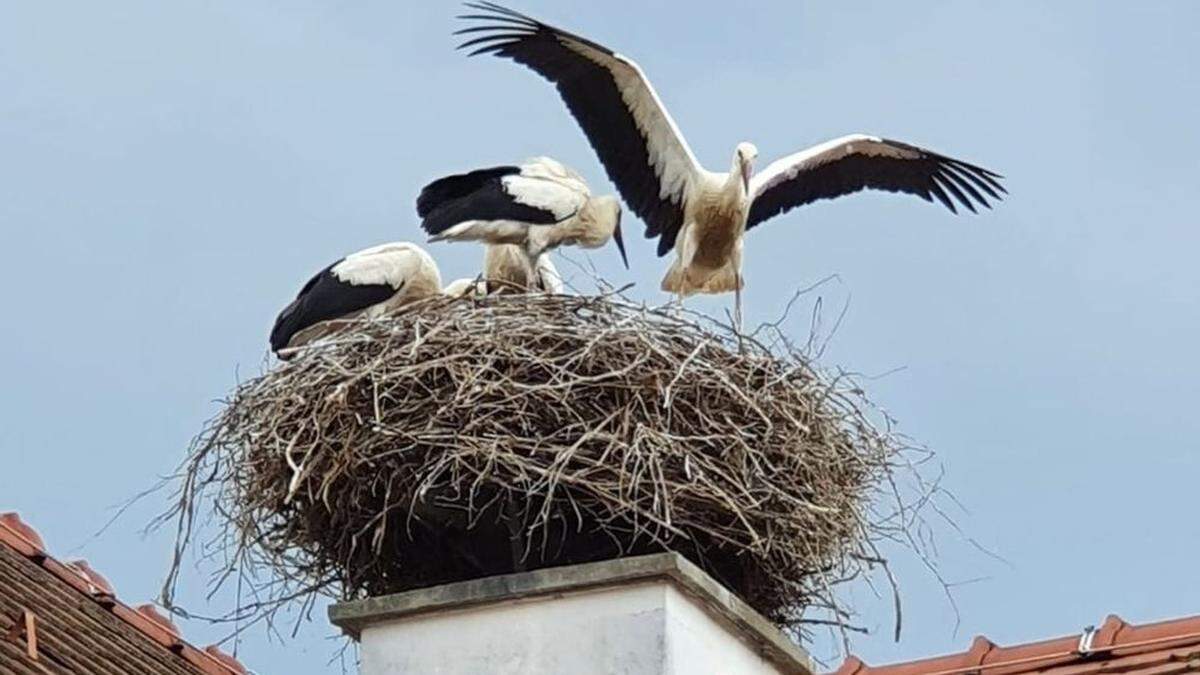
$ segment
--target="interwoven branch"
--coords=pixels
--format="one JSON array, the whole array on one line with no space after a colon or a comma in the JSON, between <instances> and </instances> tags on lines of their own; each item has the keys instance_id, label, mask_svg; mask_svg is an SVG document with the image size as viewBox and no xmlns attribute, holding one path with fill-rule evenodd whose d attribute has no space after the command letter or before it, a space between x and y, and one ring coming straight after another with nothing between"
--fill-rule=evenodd
<instances>
[{"instance_id":1,"label":"interwoven branch","mask_svg":"<svg viewBox=\"0 0 1200 675\"><path fill-rule=\"evenodd\" d=\"M785 626L846 621L834 595L837 584L859 577L880 562L874 542L896 538L910 522L902 502L882 511L871 504L890 495L908 449L849 377L824 374L776 333L768 340L741 336L716 321L675 308L645 308L614 297L514 295L475 300L429 300L387 320L349 321L342 332L238 388L198 439L181 475L176 562L164 594L168 604L199 513L212 506L222 529L215 546L226 569L271 574L237 618L270 608L271 601L322 592L349 599L518 570L665 550L677 550L707 570L765 615Z\"/></svg>"}]
</instances>

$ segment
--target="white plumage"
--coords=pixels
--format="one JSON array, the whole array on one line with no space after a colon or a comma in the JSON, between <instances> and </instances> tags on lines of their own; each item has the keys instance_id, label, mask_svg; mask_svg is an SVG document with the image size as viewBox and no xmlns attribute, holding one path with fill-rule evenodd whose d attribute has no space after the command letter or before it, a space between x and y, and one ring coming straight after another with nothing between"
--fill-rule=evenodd
<instances>
[{"instance_id":1,"label":"white plumage","mask_svg":"<svg viewBox=\"0 0 1200 675\"><path fill-rule=\"evenodd\" d=\"M843 196L866 188L908 192L929 201L936 199L954 212L956 202L974 211L975 205L990 206L986 198L998 199L1005 191L991 171L906 144L864 135L847 136L776 161L751 185L756 149L751 143L738 144L728 172L711 172L701 166L646 76L635 62L591 40L554 27L490 2L473 2L466 5L483 13L459 17L484 22L458 32L475 36L459 47L474 47L472 54L490 53L526 65L554 83L628 205L647 224L647 236L659 238L658 255L674 250L677 256L661 287L676 294L740 292L742 239L744 231L769 218L815 200Z\"/></svg>"},{"instance_id":2,"label":"white plumage","mask_svg":"<svg viewBox=\"0 0 1200 675\"><path fill-rule=\"evenodd\" d=\"M405 241L380 245L350 254L321 271L307 282L296 297L278 316L270 336L271 348L282 358L290 358L291 350L309 343L336 330L335 321L363 316L375 317L390 313L407 303L441 293L441 277L435 261L419 246Z\"/></svg>"},{"instance_id":3,"label":"white plumage","mask_svg":"<svg viewBox=\"0 0 1200 675\"><path fill-rule=\"evenodd\" d=\"M621 209L616 196L594 197L579 174L557 161L547 157L536 157L518 166L501 166L445 177L427 185L418 197L417 208L424 229L431 235L430 241L476 241L495 246L512 245L524 255L526 269L538 269L549 252L561 246L600 247L611 239L617 244L623 260L627 263L620 227Z\"/></svg>"},{"instance_id":4,"label":"white plumage","mask_svg":"<svg viewBox=\"0 0 1200 675\"><path fill-rule=\"evenodd\" d=\"M518 203L551 212L560 221L571 217L581 209L591 196L589 188L583 178L573 170L551 158L543 156L533 158L521 165L519 173L505 176L501 180L505 189Z\"/></svg>"},{"instance_id":5,"label":"white plumage","mask_svg":"<svg viewBox=\"0 0 1200 675\"><path fill-rule=\"evenodd\" d=\"M418 245L407 242L394 242L375 246L350 254L331 267L331 272L338 280L354 286L377 285L388 285L397 290L406 292L393 297L394 302L415 296L424 297L438 293L441 285L440 272L434 259Z\"/></svg>"},{"instance_id":6,"label":"white plumage","mask_svg":"<svg viewBox=\"0 0 1200 675\"><path fill-rule=\"evenodd\" d=\"M524 252L519 246L508 244L486 244L485 251L483 275L489 292L501 292L514 290L537 291L558 295L564 293L564 285L560 275L548 254L540 255L532 267Z\"/></svg>"}]
</instances>

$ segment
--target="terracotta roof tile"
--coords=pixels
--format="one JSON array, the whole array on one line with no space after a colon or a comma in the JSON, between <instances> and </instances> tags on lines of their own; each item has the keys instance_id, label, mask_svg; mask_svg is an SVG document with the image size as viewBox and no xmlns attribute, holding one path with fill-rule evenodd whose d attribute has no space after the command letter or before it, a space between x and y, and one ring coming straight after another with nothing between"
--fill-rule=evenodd
<instances>
[{"instance_id":1,"label":"terracotta roof tile","mask_svg":"<svg viewBox=\"0 0 1200 675\"><path fill-rule=\"evenodd\" d=\"M50 556L40 535L14 513L0 514L0 672L24 675L56 675L60 673L136 673L178 675L249 675L247 669L233 657L212 646L201 650L184 641L177 626L153 604L131 607L119 601L111 584L85 561L79 560L63 563ZM80 601L80 595L91 599Z\"/></svg>"},{"instance_id":2,"label":"terracotta roof tile","mask_svg":"<svg viewBox=\"0 0 1200 675\"><path fill-rule=\"evenodd\" d=\"M208 655L239 675L249 675L249 671L234 657L222 651L217 644L206 646L203 651Z\"/></svg>"},{"instance_id":3,"label":"terracotta roof tile","mask_svg":"<svg viewBox=\"0 0 1200 675\"><path fill-rule=\"evenodd\" d=\"M20 519L19 515L14 512L0 514L0 526L12 535L8 543L12 546L19 549L27 556L43 555L45 551L45 544L38 533Z\"/></svg>"},{"instance_id":4,"label":"terracotta roof tile","mask_svg":"<svg viewBox=\"0 0 1200 675\"><path fill-rule=\"evenodd\" d=\"M1111 614L1099 628L1089 627L1080 634L1036 642L1000 647L982 637L977 637L966 652L873 668L852 655L834 675L1018 675L1035 673L1053 675L1106 675L1110 674L1171 675L1178 673L1200 673L1200 616L1139 625L1130 624Z\"/></svg>"},{"instance_id":5,"label":"terracotta roof tile","mask_svg":"<svg viewBox=\"0 0 1200 675\"><path fill-rule=\"evenodd\" d=\"M107 597L115 600L116 595L115 591L110 582L102 575L97 571L91 567L87 561L80 559L81 560L70 561L64 564L76 571L82 577L86 580L89 585L89 593L95 597Z\"/></svg>"}]
</instances>

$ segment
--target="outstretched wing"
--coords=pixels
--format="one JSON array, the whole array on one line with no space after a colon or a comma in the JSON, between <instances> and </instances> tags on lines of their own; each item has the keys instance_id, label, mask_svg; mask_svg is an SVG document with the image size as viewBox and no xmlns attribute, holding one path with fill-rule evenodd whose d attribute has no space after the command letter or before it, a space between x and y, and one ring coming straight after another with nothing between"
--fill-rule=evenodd
<instances>
[{"instance_id":1,"label":"outstretched wing","mask_svg":"<svg viewBox=\"0 0 1200 675\"><path fill-rule=\"evenodd\" d=\"M860 134L839 138L774 162L752 179L750 192L752 200L746 229L796 207L822 199L830 199L854 193L868 188L916 195L927 201L935 199L957 214L956 202L975 213L977 204L990 208L988 198L999 201L1006 191L999 181L1001 176L983 168L904 143Z\"/></svg>"},{"instance_id":2,"label":"outstretched wing","mask_svg":"<svg viewBox=\"0 0 1200 675\"><path fill-rule=\"evenodd\" d=\"M665 107L637 64L592 41L548 25L491 2L471 2L465 6L483 13L466 15L459 18L484 22L461 30L457 34L478 34L459 47L474 48L470 55L490 53L524 64L554 83L572 115L577 120L626 203L647 224L646 237L659 237L658 251L661 256L672 249L684 215L684 202L691 184L698 180L702 170Z\"/></svg>"}]
</instances>

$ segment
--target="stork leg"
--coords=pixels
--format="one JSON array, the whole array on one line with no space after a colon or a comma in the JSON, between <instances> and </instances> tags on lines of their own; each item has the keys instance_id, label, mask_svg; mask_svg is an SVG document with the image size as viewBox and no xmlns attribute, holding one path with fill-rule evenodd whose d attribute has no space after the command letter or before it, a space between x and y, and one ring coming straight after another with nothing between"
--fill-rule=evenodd
<instances>
[{"instance_id":1,"label":"stork leg","mask_svg":"<svg viewBox=\"0 0 1200 675\"><path fill-rule=\"evenodd\" d=\"M738 333L741 334L743 330L743 319L741 293L742 281L740 273L737 276L735 290L735 310L734 314L735 324Z\"/></svg>"}]
</instances>

